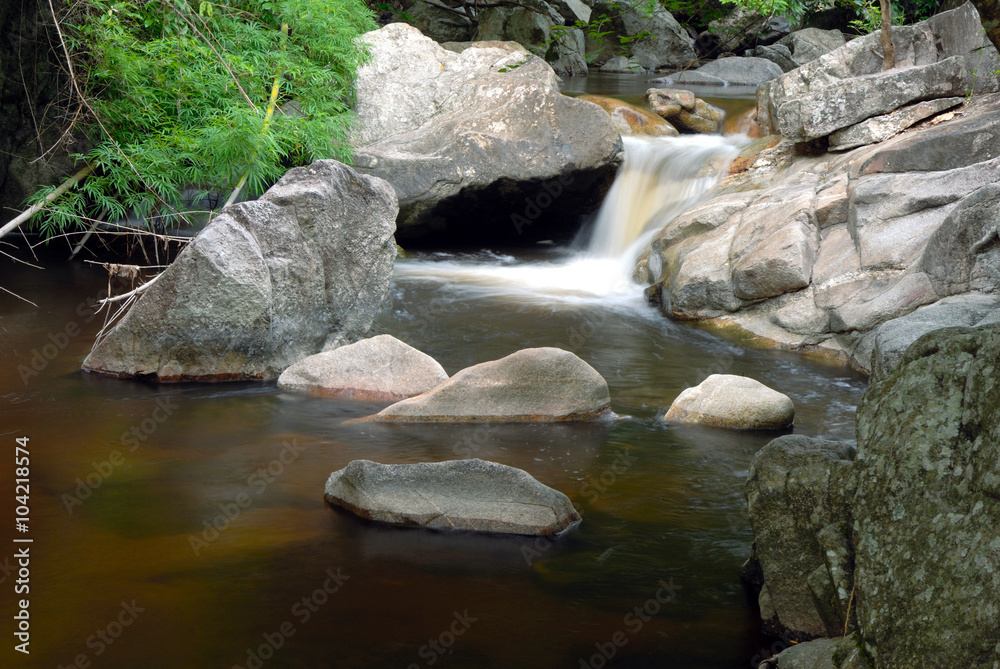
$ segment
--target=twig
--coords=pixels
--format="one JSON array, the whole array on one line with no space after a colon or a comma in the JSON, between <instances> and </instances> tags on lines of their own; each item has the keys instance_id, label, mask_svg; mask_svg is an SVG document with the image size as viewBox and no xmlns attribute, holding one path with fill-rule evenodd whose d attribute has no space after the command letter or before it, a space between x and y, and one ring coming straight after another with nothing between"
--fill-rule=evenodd
<instances>
[{"instance_id":1,"label":"twig","mask_svg":"<svg viewBox=\"0 0 1000 669\"><path fill-rule=\"evenodd\" d=\"M14 297L34 306L38 309L38 305L23 297L1 286L0 285L0 290Z\"/></svg>"},{"instance_id":2,"label":"twig","mask_svg":"<svg viewBox=\"0 0 1000 669\"><path fill-rule=\"evenodd\" d=\"M102 306L131 298L137 296L155 283L163 274L162 272L152 279L136 288L126 293L113 297L111 297L98 301L98 304Z\"/></svg>"},{"instance_id":3,"label":"twig","mask_svg":"<svg viewBox=\"0 0 1000 669\"><path fill-rule=\"evenodd\" d=\"M93 222L82 238L72 251L68 259L72 260L79 252L92 235L102 221L103 218L106 214L107 210L103 210Z\"/></svg>"},{"instance_id":4,"label":"twig","mask_svg":"<svg viewBox=\"0 0 1000 669\"><path fill-rule=\"evenodd\" d=\"M852 587L846 614L845 618L845 622L844 631L842 636L846 637L850 621L850 613L856 586L856 582Z\"/></svg>"}]
</instances>

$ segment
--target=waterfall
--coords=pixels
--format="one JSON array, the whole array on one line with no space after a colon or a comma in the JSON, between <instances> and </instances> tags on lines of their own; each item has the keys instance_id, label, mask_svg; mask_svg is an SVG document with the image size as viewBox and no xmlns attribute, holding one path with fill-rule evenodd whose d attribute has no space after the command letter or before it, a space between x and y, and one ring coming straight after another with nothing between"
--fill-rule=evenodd
<instances>
[{"instance_id":1,"label":"waterfall","mask_svg":"<svg viewBox=\"0 0 1000 669\"><path fill-rule=\"evenodd\" d=\"M655 232L675 216L695 204L716 184L721 173L736 154L744 138L713 135L690 135L670 138L623 138L625 151L624 162L594 221L588 246L564 260L544 262L517 262L512 258L492 256L486 258L401 261L396 266L396 277L436 282L454 289L486 295L501 295L535 303L582 302L629 299L640 304L642 288L631 281L631 275L636 259Z\"/></svg>"},{"instance_id":2,"label":"waterfall","mask_svg":"<svg viewBox=\"0 0 1000 669\"><path fill-rule=\"evenodd\" d=\"M628 253L636 243L662 227L674 217L694 204L717 183L718 175L738 153L738 145L734 138L716 135L688 135L679 137L646 138L624 137L625 155L623 164L597 216L588 251L594 257L621 258L628 263L635 260L635 253Z\"/></svg>"}]
</instances>

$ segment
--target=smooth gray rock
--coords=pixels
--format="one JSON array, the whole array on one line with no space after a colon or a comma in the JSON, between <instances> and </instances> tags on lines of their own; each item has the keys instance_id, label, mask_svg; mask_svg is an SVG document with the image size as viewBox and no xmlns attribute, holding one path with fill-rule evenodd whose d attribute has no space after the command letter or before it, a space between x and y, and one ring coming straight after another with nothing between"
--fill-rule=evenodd
<instances>
[{"instance_id":1,"label":"smooth gray rock","mask_svg":"<svg viewBox=\"0 0 1000 669\"><path fill-rule=\"evenodd\" d=\"M772 441L754 455L746 484L746 494L756 553L766 588L761 593L761 612L765 631L771 635L797 641L823 636L842 634L852 584L850 580L848 528L853 491L850 476L856 448L848 444L788 434Z\"/></svg>"},{"instance_id":2,"label":"smooth gray rock","mask_svg":"<svg viewBox=\"0 0 1000 669\"><path fill-rule=\"evenodd\" d=\"M478 459L431 463L387 465L357 459L331 475L326 483L324 498L329 504L342 507L365 519L396 525L444 531L465 531L485 533L531 535L550 535L560 533L581 520L580 516L565 495L540 483L524 470Z\"/></svg>"},{"instance_id":3,"label":"smooth gray rock","mask_svg":"<svg viewBox=\"0 0 1000 669\"><path fill-rule=\"evenodd\" d=\"M1000 570L997 563L1000 538L1000 386L996 381L1000 368L1000 325L974 329L948 328L928 333L911 346L894 372L869 387L857 411L858 455L854 466L858 484L852 507L855 560L855 608L864 643L877 667L992 667L1000 663Z\"/></svg>"},{"instance_id":4,"label":"smooth gray rock","mask_svg":"<svg viewBox=\"0 0 1000 669\"><path fill-rule=\"evenodd\" d=\"M568 25L572 25L577 21L581 21L585 23L589 22L592 12L591 8L586 4L580 0L553 0L550 4L560 15L564 17Z\"/></svg>"},{"instance_id":5,"label":"smooth gray rock","mask_svg":"<svg viewBox=\"0 0 1000 669\"><path fill-rule=\"evenodd\" d=\"M1000 297L972 293L945 298L930 305L921 307L904 316L885 322L873 331L874 341L871 368L871 382L874 383L892 373L897 367L905 352L917 339L930 332L949 327L972 327L1000 306Z\"/></svg>"},{"instance_id":6,"label":"smooth gray rock","mask_svg":"<svg viewBox=\"0 0 1000 669\"><path fill-rule=\"evenodd\" d=\"M482 363L462 370L443 383L423 394L394 404L364 420L384 422L455 422L466 421L539 422L595 419L610 413L610 398L607 383L599 373L576 355L558 348L545 347L520 350L499 360Z\"/></svg>"},{"instance_id":7,"label":"smooth gray rock","mask_svg":"<svg viewBox=\"0 0 1000 669\"><path fill-rule=\"evenodd\" d=\"M774 208L767 214L755 216L757 207L749 207L733 241L730 259L734 291L738 298L750 300L772 297L807 287L810 283L818 245L817 235L807 215L782 215Z\"/></svg>"},{"instance_id":8,"label":"smooth gray rock","mask_svg":"<svg viewBox=\"0 0 1000 669\"><path fill-rule=\"evenodd\" d=\"M358 71L354 161L358 171L386 178L396 191L400 200L399 233L400 241L446 239L451 243L504 239L551 238L552 231L575 226L580 215L597 209L622 160L621 138L607 114L592 105L560 94L558 78L544 61L529 54L493 48L467 48L458 54L446 50L405 24L392 24L363 36L371 46L372 61ZM554 204L540 209L538 200Z\"/></svg>"},{"instance_id":9,"label":"smooth gray rock","mask_svg":"<svg viewBox=\"0 0 1000 669\"><path fill-rule=\"evenodd\" d=\"M643 67L636 60L628 58L624 56L615 56L608 60L605 64L600 67L600 72L611 73L640 73L644 71Z\"/></svg>"},{"instance_id":10,"label":"smooth gray rock","mask_svg":"<svg viewBox=\"0 0 1000 669\"><path fill-rule=\"evenodd\" d=\"M832 84L778 104L774 118L779 134L795 141L805 141L820 138L874 116L885 114L911 102L936 98L960 96L969 88L970 81L964 57L956 56L936 63L896 69L841 80L838 84Z\"/></svg>"},{"instance_id":11,"label":"smooth gray rock","mask_svg":"<svg viewBox=\"0 0 1000 669\"><path fill-rule=\"evenodd\" d=\"M994 292L1000 287L1000 221L997 216L1000 206L1000 174L992 172L996 182L977 189L958 201L928 241L920 263L938 294L949 295L972 290ZM1000 169L1000 161L990 161L980 165L985 170Z\"/></svg>"},{"instance_id":12,"label":"smooth gray rock","mask_svg":"<svg viewBox=\"0 0 1000 669\"><path fill-rule=\"evenodd\" d=\"M710 62L696 70L684 72L670 77L676 84L713 83L717 80L725 85L738 85L755 86L780 76L784 73L782 68L772 61L765 58L735 56L720 59ZM701 80L696 80L691 77L696 77Z\"/></svg>"},{"instance_id":13,"label":"smooth gray rock","mask_svg":"<svg viewBox=\"0 0 1000 669\"><path fill-rule=\"evenodd\" d=\"M424 393L448 379L447 373L434 359L390 335L384 334L307 357L286 369L278 379L278 388L316 395L348 397L361 400L378 401L395 401Z\"/></svg>"},{"instance_id":14,"label":"smooth gray rock","mask_svg":"<svg viewBox=\"0 0 1000 669\"><path fill-rule=\"evenodd\" d=\"M690 91L672 88L649 88L646 95L647 100L653 110L679 130L686 133L712 134L720 132L725 118L725 111L696 97ZM664 82L664 79L652 79L652 83Z\"/></svg>"},{"instance_id":15,"label":"smooth gray rock","mask_svg":"<svg viewBox=\"0 0 1000 669\"><path fill-rule=\"evenodd\" d=\"M685 390L674 400L663 419L668 422L693 423L722 428L746 430L765 430L784 429L792 425L794 418L794 405L788 397L753 379L736 375L714 374L697 386Z\"/></svg>"},{"instance_id":16,"label":"smooth gray rock","mask_svg":"<svg viewBox=\"0 0 1000 669\"><path fill-rule=\"evenodd\" d=\"M870 669L870 665L862 650L859 649L856 635L852 634L847 637L823 638L793 645L769 660L769 664L760 666L771 669Z\"/></svg>"},{"instance_id":17,"label":"smooth gray rock","mask_svg":"<svg viewBox=\"0 0 1000 669\"><path fill-rule=\"evenodd\" d=\"M799 65L803 65L845 45L846 41L842 33L838 30L823 30L816 28L806 28L801 30L797 30L778 40L777 44L788 48L794 61Z\"/></svg>"},{"instance_id":18,"label":"smooth gray rock","mask_svg":"<svg viewBox=\"0 0 1000 669\"><path fill-rule=\"evenodd\" d=\"M575 28L569 28L557 33L552 51L554 57L549 63L555 73L560 76L588 76L588 66L585 56L585 36L582 30Z\"/></svg>"},{"instance_id":19,"label":"smooth gray rock","mask_svg":"<svg viewBox=\"0 0 1000 669\"><path fill-rule=\"evenodd\" d=\"M829 151L842 151L866 145L884 141L921 121L962 104L963 98L957 97L925 101L906 106L888 114L871 118L833 133L829 137Z\"/></svg>"},{"instance_id":20,"label":"smooth gray rock","mask_svg":"<svg viewBox=\"0 0 1000 669\"><path fill-rule=\"evenodd\" d=\"M779 66L783 72L788 72L796 68L800 65L792 58L790 50L787 46L780 44L776 44L767 46L761 45L745 52L745 56L767 59Z\"/></svg>"},{"instance_id":21,"label":"smooth gray rock","mask_svg":"<svg viewBox=\"0 0 1000 669\"><path fill-rule=\"evenodd\" d=\"M130 377L152 377L161 381L274 379L289 365L324 348L354 341L366 334L388 290L396 249L393 233L397 207L395 194L385 181L361 174L337 161L323 160L308 167L292 169L258 200L229 206L198 235L107 335L98 342L82 364L85 370Z\"/></svg>"}]
</instances>

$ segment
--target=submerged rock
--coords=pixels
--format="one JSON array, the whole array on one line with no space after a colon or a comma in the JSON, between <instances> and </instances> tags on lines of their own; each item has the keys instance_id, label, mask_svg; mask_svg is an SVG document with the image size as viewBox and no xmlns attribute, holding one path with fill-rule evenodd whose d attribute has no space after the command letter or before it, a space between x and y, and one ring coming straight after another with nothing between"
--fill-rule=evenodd
<instances>
[{"instance_id":1,"label":"submerged rock","mask_svg":"<svg viewBox=\"0 0 1000 669\"><path fill-rule=\"evenodd\" d=\"M354 161L358 171L387 179L399 196L398 234L401 241L445 239L449 242L546 238L575 229L580 215L596 210L623 160L621 138L607 114L590 104L560 94L558 77L544 61L534 55L497 48L471 46L458 53L446 50L407 24L392 24L362 36L371 47L372 60L358 71Z\"/></svg>"},{"instance_id":2,"label":"submerged rock","mask_svg":"<svg viewBox=\"0 0 1000 669\"><path fill-rule=\"evenodd\" d=\"M689 70L654 81L656 83L677 84L726 85L740 85L755 86L783 75L783 69L767 58L734 56L715 60L695 70Z\"/></svg>"},{"instance_id":3,"label":"submerged rock","mask_svg":"<svg viewBox=\"0 0 1000 669\"><path fill-rule=\"evenodd\" d=\"M350 397L355 399L377 401L394 401L418 395L444 382L449 377L444 369L431 357L388 334L367 339L329 351L325 351L308 357L287 368L278 379L278 388L317 395Z\"/></svg>"},{"instance_id":4,"label":"submerged rock","mask_svg":"<svg viewBox=\"0 0 1000 669\"><path fill-rule=\"evenodd\" d=\"M713 374L697 386L685 390L673 401L663 420L684 423L695 423L709 426L733 429L760 430L784 429L792 425L794 417L794 405L788 397L755 380L743 376Z\"/></svg>"},{"instance_id":5,"label":"submerged rock","mask_svg":"<svg viewBox=\"0 0 1000 669\"><path fill-rule=\"evenodd\" d=\"M292 169L258 200L229 206L197 236L116 325L94 347L82 364L85 370L123 376L156 378L160 381L274 379L290 365L325 348L355 341L367 333L390 284L396 247L393 235L397 207L395 194L385 181L361 174L337 161L324 160L307 167Z\"/></svg>"},{"instance_id":6,"label":"submerged rock","mask_svg":"<svg viewBox=\"0 0 1000 669\"><path fill-rule=\"evenodd\" d=\"M648 110L635 106L614 98L592 95L583 95L578 98L598 105L610 115L616 127L623 136L678 136L678 132L672 125L659 115Z\"/></svg>"},{"instance_id":7,"label":"submerged rock","mask_svg":"<svg viewBox=\"0 0 1000 669\"><path fill-rule=\"evenodd\" d=\"M366 519L396 525L437 530L528 535L550 535L560 533L581 520L580 516L564 494L542 484L523 470L478 459L433 463L385 465L365 460L356 460L330 476L325 487L325 499L329 504L342 507Z\"/></svg>"},{"instance_id":8,"label":"submerged rock","mask_svg":"<svg viewBox=\"0 0 1000 669\"><path fill-rule=\"evenodd\" d=\"M462 370L432 390L392 405L365 420L382 421L546 421L582 420L600 417L610 413L610 398L607 383L599 373L575 354L556 348L534 348L519 351L499 360L479 364Z\"/></svg>"}]
</instances>

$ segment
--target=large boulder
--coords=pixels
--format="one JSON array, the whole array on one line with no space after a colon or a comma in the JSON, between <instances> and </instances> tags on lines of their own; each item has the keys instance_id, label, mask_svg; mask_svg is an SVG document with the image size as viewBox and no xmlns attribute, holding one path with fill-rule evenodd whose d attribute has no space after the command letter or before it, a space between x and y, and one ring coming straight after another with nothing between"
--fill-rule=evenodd
<instances>
[{"instance_id":1,"label":"large boulder","mask_svg":"<svg viewBox=\"0 0 1000 669\"><path fill-rule=\"evenodd\" d=\"M387 292L395 258L394 223L397 210L396 195L386 181L361 174L337 161L326 160L291 170L258 200L230 206L212 221L141 296L122 319L94 347L83 363L85 370L122 376L155 378L161 381L273 379L290 365L325 348L355 341L366 334Z\"/></svg>"},{"instance_id":2,"label":"large boulder","mask_svg":"<svg viewBox=\"0 0 1000 669\"><path fill-rule=\"evenodd\" d=\"M790 52L792 59L801 66L845 45L846 41L842 33L838 30L823 30L816 28L805 28L793 32L778 40L777 44L786 47Z\"/></svg>"},{"instance_id":3,"label":"large boulder","mask_svg":"<svg viewBox=\"0 0 1000 669\"><path fill-rule=\"evenodd\" d=\"M851 587L849 563L849 506L852 495L850 473L856 450L848 444L788 434L770 442L754 456L745 486L750 519L754 534L754 552L763 580L759 601L765 631L770 635L797 641L843 633Z\"/></svg>"},{"instance_id":4,"label":"large boulder","mask_svg":"<svg viewBox=\"0 0 1000 669\"><path fill-rule=\"evenodd\" d=\"M278 378L278 388L315 395L349 397L354 399L374 401L395 401L424 393L448 379L448 375L438 362L424 353L389 335L385 334L310 356L290 366Z\"/></svg>"},{"instance_id":5,"label":"large boulder","mask_svg":"<svg viewBox=\"0 0 1000 669\"><path fill-rule=\"evenodd\" d=\"M550 535L559 533L580 521L580 515L565 495L539 482L523 470L478 459L434 463L385 465L365 460L355 460L342 469L331 474L325 486L325 499L329 504L342 507L366 519L396 525L444 531L466 531L486 533L532 535Z\"/></svg>"},{"instance_id":6,"label":"large boulder","mask_svg":"<svg viewBox=\"0 0 1000 669\"><path fill-rule=\"evenodd\" d=\"M884 141L921 121L962 104L963 98L955 98L943 98L925 101L906 106L884 115L873 117L854 125L832 133L829 137L829 151L842 151L866 145Z\"/></svg>"},{"instance_id":7,"label":"large boulder","mask_svg":"<svg viewBox=\"0 0 1000 669\"><path fill-rule=\"evenodd\" d=\"M856 598L855 605L865 647L878 667L993 667L1000 664L1000 454L1000 386L996 382L1000 361L1000 325L977 328L949 328L932 332L911 345L894 373L869 387L859 407L857 420L858 454L855 465L858 487L853 503Z\"/></svg>"},{"instance_id":8,"label":"large boulder","mask_svg":"<svg viewBox=\"0 0 1000 669\"><path fill-rule=\"evenodd\" d=\"M699 385L682 391L670 406L663 419L669 422L692 423L715 427L745 430L767 430L784 429L791 426L794 418L794 405L788 397L753 379L736 375L712 374Z\"/></svg>"},{"instance_id":9,"label":"large boulder","mask_svg":"<svg viewBox=\"0 0 1000 669\"><path fill-rule=\"evenodd\" d=\"M525 422L583 420L601 417L610 414L610 398L607 383L599 373L574 354L557 348L534 348L519 351L496 361L481 363L462 370L432 390L412 398L395 403L366 420L396 422L484 421Z\"/></svg>"},{"instance_id":10,"label":"large boulder","mask_svg":"<svg viewBox=\"0 0 1000 669\"><path fill-rule=\"evenodd\" d=\"M635 59L646 70L687 67L697 58L691 39L686 31L670 13L659 4L650 5L639 0L622 0L615 2L596 0L592 5L592 15L606 16L607 20L602 23L602 32L609 33L598 39L588 35L586 52L595 55L593 63L599 66L623 51L625 56Z\"/></svg>"},{"instance_id":11,"label":"large boulder","mask_svg":"<svg viewBox=\"0 0 1000 669\"><path fill-rule=\"evenodd\" d=\"M892 37L896 52L896 69L881 72L880 30L857 39L763 85L757 91L757 115L762 134L777 132L798 142L821 137L869 118L890 112L908 103L940 97L962 96L968 91L986 93L1000 90L1000 79L981 75L1000 69L1000 54L985 38L978 14L970 3L943 13L917 24L892 28Z\"/></svg>"},{"instance_id":12,"label":"large boulder","mask_svg":"<svg viewBox=\"0 0 1000 669\"><path fill-rule=\"evenodd\" d=\"M652 83L660 83L670 85L737 85L756 86L781 76L784 72L780 66L766 58L733 56L712 61L697 69L683 71L673 75L652 81Z\"/></svg>"},{"instance_id":13,"label":"large boulder","mask_svg":"<svg viewBox=\"0 0 1000 669\"><path fill-rule=\"evenodd\" d=\"M800 65L792 58L790 49L786 46L780 44L756 46L753 50L747 50L744 54L745 56L763 58L771 61L780 67L783 72L789 72L797 68Z\"/></svg>"},{"instance_id":14,"label":"large boulder","mask_svg":"<svg viewBox=\"0 0 1000 669\"><path fill-rule=\"evenodd\" d=\"M457 53L446 50L406 24L395 23L362 36L372 50L372 61L357 72L357 121L354 136L356 170L387 179L396 191L400 201L399 234L401 241L445 239L450 243L551 236L560 230L576 230L579 216L597 209L622 160L621 138L607 114L594 105L561 95L558 78L544 61L528 53L474 46Z\"/></svg>"}]
</instances>

